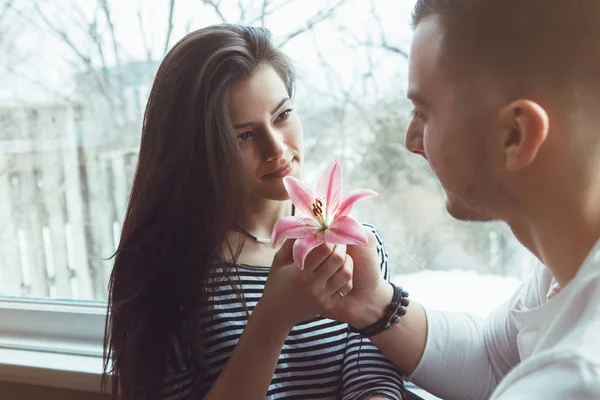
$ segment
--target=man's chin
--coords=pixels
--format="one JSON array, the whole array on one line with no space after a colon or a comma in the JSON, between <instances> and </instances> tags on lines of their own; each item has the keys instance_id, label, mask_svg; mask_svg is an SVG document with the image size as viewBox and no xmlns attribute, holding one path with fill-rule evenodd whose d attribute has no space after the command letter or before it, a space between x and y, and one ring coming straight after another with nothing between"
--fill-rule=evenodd
<instances>
[{"instance_id":1,"label":"man's chin","mask_svg":"<svg viewBox=\"0 0 600 400\"><path fill-rule=\"evenodd\" d=\"M472 208L459 204L448 199L446 202L446 208L448 212L453 218L461 221L480 222L488 222L497 219L482 210L476 210Z\"/></svg>"}]
</instances>

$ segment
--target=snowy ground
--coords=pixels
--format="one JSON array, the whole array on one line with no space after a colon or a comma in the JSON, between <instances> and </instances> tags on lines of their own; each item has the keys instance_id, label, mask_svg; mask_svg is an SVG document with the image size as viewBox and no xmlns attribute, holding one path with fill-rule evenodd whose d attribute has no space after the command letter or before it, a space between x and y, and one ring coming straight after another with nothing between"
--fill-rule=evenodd
<instances>
[{"instance_id":1,"label":"snowy ground","mask_svg":"<svg viewBox=\"0 0 600 400\"><path fill-rule=\"evenodd\" d=\"M482 316L486 316L496 307L508 299L522 281L512 277L504 277L496 275L482 275L473 271L455 270L443 271L425 270L416 273L393 276L393 282L410 292L410 298L428 307L441 310L470 312Z\"/></svg>"},{"instance_id":2,"label":"snowy ground","mask_svg":"<svg viewBox=\"0 0 600 400\"><path fill-rule=\"evenodd\" d=\"M486 316L496 307L508 299L521 282L516 278L493 275L481 275L472 271L457 270L441 271L426 270L415 273L394 276L392 281L409 291L411 298L427 307L440 310L455 311L464 311L482 316ZM426 400L434 400L438 398L408 383L406 387Z\"/></svg>"}]
</instances>

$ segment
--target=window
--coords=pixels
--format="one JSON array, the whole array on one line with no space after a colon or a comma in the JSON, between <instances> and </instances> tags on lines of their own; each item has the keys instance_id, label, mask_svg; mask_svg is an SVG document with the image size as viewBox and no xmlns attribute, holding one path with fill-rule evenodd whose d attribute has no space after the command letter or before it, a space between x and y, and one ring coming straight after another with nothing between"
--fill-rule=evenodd
<instances>
[{"instance_id":1,"label":"window","mask_svg":"<svg viewBox=\"0 0 600 400\"><path fill-rule=\"evenodd\" d=\"M365 187L377 190L381 196L358 206L356 216L376 225L385 238L395 281L410 290L413 297L430 306L447 307L446 295L453 294L453 308L485 314L506 297L532 267L532 259L502 224L470 224L453 221L444 210L444 194L425 161L408 153L403 144L410 106L405 99L407 56L411 33L408 23L413 2L392 0L337 0L310 2L299 0L143 1L134 2L73 0L59 1L4 1L0 6L0 225L0 296L11 299L4 311L44 309L45 301L56 300L72 302L55 304L62 316L77 312L77 304L86 304L81 312L101 317L111 265L136 164L142 116L155 71L168 48L188 31L223 21L267 26L298 67L299 77L296 105L305 126L306 177L311 183L333 156L344 166L346 188ZM490 299L489 304L471 302L473 297ZM35 330L35 325L18 329Z\"/></svg>"}]
</instances>

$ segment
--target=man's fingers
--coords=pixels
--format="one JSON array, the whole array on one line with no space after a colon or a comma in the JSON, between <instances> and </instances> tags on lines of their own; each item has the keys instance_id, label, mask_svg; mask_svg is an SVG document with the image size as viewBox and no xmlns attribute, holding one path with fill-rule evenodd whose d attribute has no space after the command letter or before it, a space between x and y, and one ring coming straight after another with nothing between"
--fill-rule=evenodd
<instances>
[{"instance_id":1,"label":"man's fingers","mask_svg":"<svg viewBox=\"0 0 600 400\"><path fill-rule=\"evenodd\" d=\"M336 245L331 253L315 271L316 276L320 279L326 281L330 279L339 269L346 261L347 256L346 253L346 245Z\"/></svg>"},{"instance_id":2,"label":"man's fingers","mask_svg":"<svg viewBox=\"0 0 600 400\"><path fill-rule=\"evenodd\" d=\"M304 269L307 271L313 272L323 264L335 250L335 246L330 245L325 243L317 247L310 251L306 257L304 264Z\"/></svg>"},{"instance_id":3,"label":"man's fingers","mask_svg":"<svg viewBox=\"0 0 600 400\"><path fill-rule=\"evenodd\" d=\"M343 264L337 268L330 278L327 281L326 286L328 291L334 295L339 291L345 296L350 292L352 288L353 268L354 268L353 259L349 256L346 255Z\"/></svg>"}]
</instances>

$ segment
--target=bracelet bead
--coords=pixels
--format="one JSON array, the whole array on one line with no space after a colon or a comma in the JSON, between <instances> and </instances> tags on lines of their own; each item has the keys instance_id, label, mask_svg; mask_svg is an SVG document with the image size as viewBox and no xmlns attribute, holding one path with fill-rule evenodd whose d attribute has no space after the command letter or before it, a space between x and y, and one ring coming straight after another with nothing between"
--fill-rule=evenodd
<instances>
[{"instance_id":1,"label":"bracelet bead","mask_svg":"<svg viewBox=\"0 0 600 400\"><path fill-rule=\"evenodd\" d=\"M392 283L390 283L393 288L393 294L391 302L386 308L384 316L378 321L371 325L361 329L357 329L350 326L349 328L351 332L357 333L363 337L371 337L391 328L392 325L400 322L402 317L408 312L407 308L409 304L409 300L407 298L408 292L399 287L396 286Z\"/></svg>"}]
</instances>

